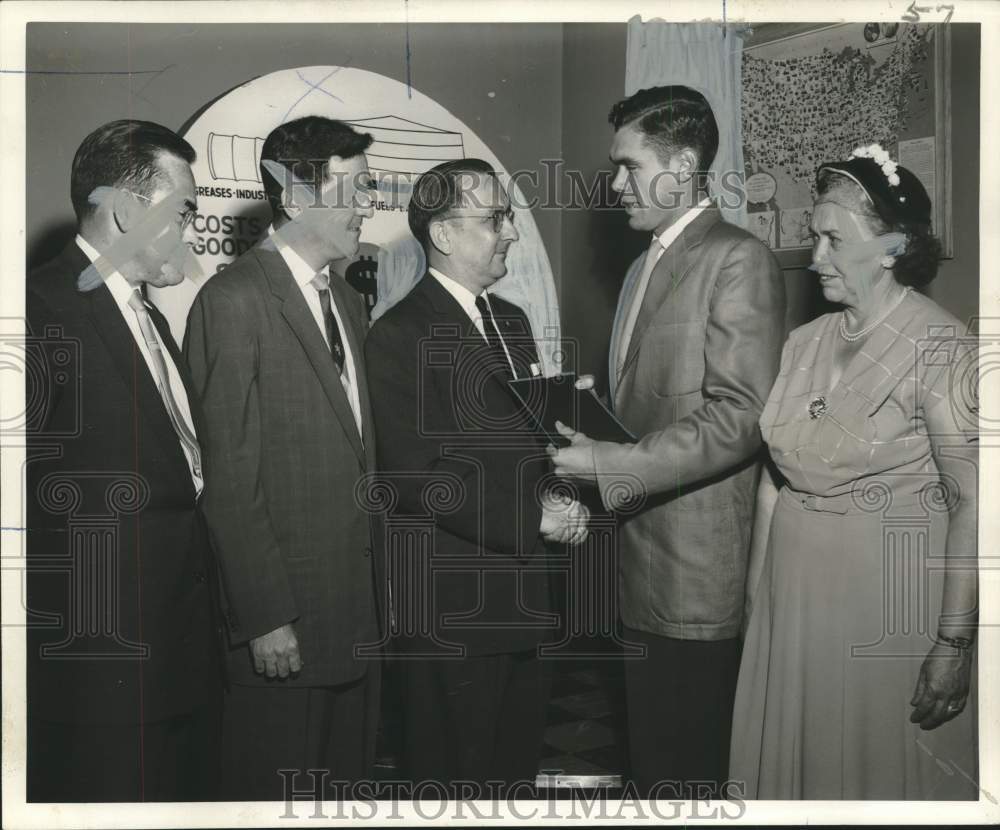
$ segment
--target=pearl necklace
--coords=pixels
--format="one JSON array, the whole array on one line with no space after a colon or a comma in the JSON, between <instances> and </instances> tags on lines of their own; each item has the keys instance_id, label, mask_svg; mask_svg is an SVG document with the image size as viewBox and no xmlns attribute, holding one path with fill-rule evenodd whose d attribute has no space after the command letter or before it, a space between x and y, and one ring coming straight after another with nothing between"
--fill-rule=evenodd
<instances>
[{"instance_id":1,"label":"pearl necklace","mask_svg":"<svg viewBox=\"0 0 1000 830\"><path fill-rule=\"evenodd\" d=\"M911 287L906 286L895 302L877 319L864 328L856 332L852 333L847 330L846 317L846 313L843 313L839 325L839 332L841 337L848 342L855 342L868 334L883 322L902 302L911 291Z\"/></svg>"}]
</instances>

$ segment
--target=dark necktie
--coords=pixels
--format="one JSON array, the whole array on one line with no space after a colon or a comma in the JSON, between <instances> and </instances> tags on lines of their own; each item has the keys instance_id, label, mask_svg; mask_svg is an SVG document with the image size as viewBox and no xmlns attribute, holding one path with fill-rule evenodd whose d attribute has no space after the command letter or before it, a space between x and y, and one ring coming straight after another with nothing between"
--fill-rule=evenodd
<instances>
[{"instance_id":1,"label":"dark necktie","mask_svg":"<svg viewBox=\"0 0 1000 830\"><path fill-rule=\"evenodd\" d=\"M516 379L517 375L508 356L491 311L489 304L482 293L474 299L476 307L480 314L486 338L489 345L511 377Z\"/></svg>"},{"instance_id":2,"label":"dark necktie","mask_svg":"<svg viewBox=\"0 0 1000 830\"><path fill-rule=\"evenodd\" d=\"M311 282L318 292L326 332L331 351L341 374L344 370L345 355L340 330L332 310L331 298L329 286L329 276L324 272L318 272Z\"/></svg>"}]
</instances>

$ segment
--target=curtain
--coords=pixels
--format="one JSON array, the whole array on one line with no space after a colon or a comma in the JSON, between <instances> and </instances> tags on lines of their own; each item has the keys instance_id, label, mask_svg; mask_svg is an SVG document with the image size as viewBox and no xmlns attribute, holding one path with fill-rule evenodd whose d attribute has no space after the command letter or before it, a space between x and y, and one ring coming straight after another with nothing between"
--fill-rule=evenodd
<instances>
[{"instance_id":1,"label":"curtain","mask_svg":"<svg viewBox=\"0 0 1000 830\"><path fill-rule=\"evenodd\" d=\"M702 93L710 103L717 121L720 135L718 152L711 169L714 174L710 187L711 196L718 198L724 218L741 227L747 228L745 201L742 197L744 170L741 123L741 74L744 27L711 22L678 24L655 20L644 23L637 14L628 22L625 92L627 96L647 87L669 85L686 85ZM725 182L720 178L728 172Z\"/></svg>"}]
</instances>

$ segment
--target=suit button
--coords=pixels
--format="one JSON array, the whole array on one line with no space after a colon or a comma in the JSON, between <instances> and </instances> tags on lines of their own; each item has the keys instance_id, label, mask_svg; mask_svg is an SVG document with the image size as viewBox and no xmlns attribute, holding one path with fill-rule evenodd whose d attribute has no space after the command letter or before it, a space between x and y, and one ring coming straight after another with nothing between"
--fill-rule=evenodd
<instances>
[{"instance_id":1,"label":"suit button","mask_svg":"<svg viewBox=\"0 0 1000 830\"><path fill-rule=\"evenodd\" d=\"M121 679L117 679L119 680L116 680L116 686L119 687L124 687L125 683L125 681Z\"/></svg>"},{"instance_id":2,"label":"suit button","mask_svg":"<svg viewBox=\"0 0 1000 830\"><path fill-rule=\"evenodd\" d=\"M203 584L207 582L207 577L205 572L199 570L195 572L194 577L196 583Z\"/></svg>"}]
</instances>

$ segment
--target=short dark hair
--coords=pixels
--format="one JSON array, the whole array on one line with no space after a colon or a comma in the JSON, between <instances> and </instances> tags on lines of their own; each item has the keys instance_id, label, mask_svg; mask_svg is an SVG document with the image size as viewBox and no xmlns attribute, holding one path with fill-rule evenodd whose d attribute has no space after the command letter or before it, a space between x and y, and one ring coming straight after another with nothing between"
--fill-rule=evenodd
<instances>
[{"instance_id":1,"label":"short dark hair","mask_svg":"<svg viewBox=\"0 0 1000 830\"><path fill-rule=\"evenodd\" d=\"M449 211L462 206L464 196L470 189L470 179L485 176L496 176L496 170L487 162L477 158L468 158L442 163L422 174L414 184L408 207L408 222L412 233L426 250L429 243L429 226L434 219Z\"/></svg>"},{"instance_id":2,"label":"short dark hair","mask_svg":"<svg viewBox=\"0 0 1000 830\"><path fill-rule=\"evenodd\" d=\"M927 285L936 277L942 250L939 240L931 233L929 217L929 201L922 186L913 174L901 167L897 168L897 174L905 174L904 182L920 189L928 203L926 216L913 215L895 210L892 202L879 197L874 188L863 188L857 179L832 167L822 166L817 173L817 193L820 198L836 189L843 188L850 192L856 200L857 213L867 221L873 233L879 235L892 232L903 233L907 238L905 252L896 256L892 271L895 280L903 286L921 287ZM878 171L877 176L884 178L884 174Z\"/></svg>"},{"instance_id":3,"label":"short dark hair","mask_svg":"<svg viewBox=\"0 0 1000 830\"><path fill-rule=\"evenodd\" d=\"M80 145L72 162L71 175L71 200L79 223L97 207L90 203L90 196L97 187L126 187L142 195L150 196L155 187L159 173L159 157L165 153L175 156L192 165L197 155L189 143L170 129L149 121L123 119L108 123L91 132Z\"/></svg>"},{"instance_id":4,"label":"short dark hair","mask_svg":"<svg viewBox=\"0 0 1000 830\"><path fill-rule=\"evenodd\" d=\"M615 104L609 112L609 121L616 131L629 124L641 132L665 164L673 154L686 147L692 148L698 155L700 171L707 171L711 166L718 150L719 138L718 126L711 107L702 94L686 86L674 85L643 89Z\"/></svg>"},{"instance_id":5,"label":"short dark hair","mask_svg":"<svg viewBox=\"0 0 1000 830\"><path fill-rule=\"evenodd\" d=\"M273 129L264 142L261 153L261 162L268 160L279 164L290 171L295 178L318 188L328 175L328 161L331 156L347 159L355 157L365 152L374 140L370 134L358 132L342 121L318 116L308 116L284 123ZM277 180L261 163L261 180L273 212L277 213L281 207L281 196L286 182ZM322 161L317 170L317 161Z\"/></svg>"}]
</instances>

